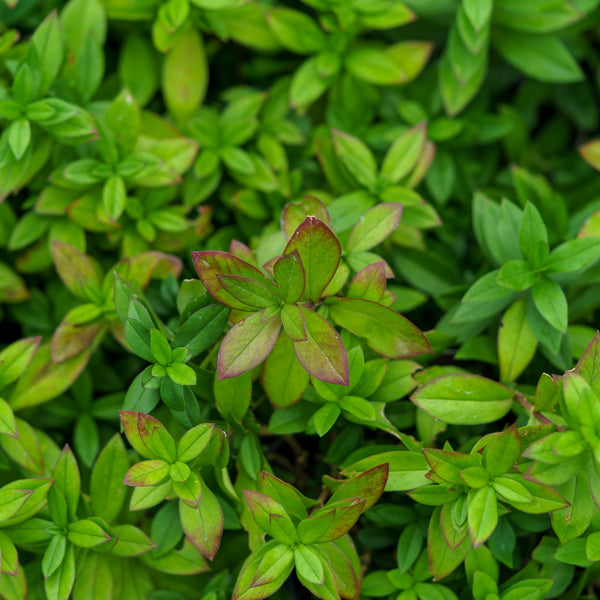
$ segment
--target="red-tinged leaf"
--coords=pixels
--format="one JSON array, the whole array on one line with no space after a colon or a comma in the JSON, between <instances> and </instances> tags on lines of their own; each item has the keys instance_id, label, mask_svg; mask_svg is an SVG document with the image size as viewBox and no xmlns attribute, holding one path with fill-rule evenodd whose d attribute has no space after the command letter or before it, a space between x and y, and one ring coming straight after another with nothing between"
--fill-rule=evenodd
<instances>
[{"instance_id":1,"label":"red-tinged leaf","mask_svg":"<svg viewBox=\"0 0 600 600\"><path fill-rule=\"evenodd\" d=\"M253 253L249 247L243 243L235 239L231 241L229 249L229 253L246 262L251 265L255 266L255 261Z\"/></svg>"},{"instance_id":2,"label":"red-tinged leaf","mask_svg":"<svg viewBox=\"0 0 600 600\"><path fill-rule=\"evenodd\" d=\"M259 527L270 536L282 543L290 545L298 540L296 529L291 519L282 505L272 498L262 493L252 490L244 490L244 496L252 514L252 516Z\"/></svg>"},{"instance_id":3,"label":"red-tinged leaf","mask_svg":"<svg viewBox=\"0 0 600 600\"><path fill-rule=\"evenodd\" d=\"M351 232L346 245L346 251L351 252L361 252L369 250L383 241L395 230L399 223L402 212L402 204L391 202L389 203L382 203L368 210L360 219Z\"/></svg>"},{"instance_id":4,"label":"red-tinged leaf","mask_svg":"<svg viewBox=\"0 0 600 600\"><path fill-rule=\"evenodd\" d=\"M304 220L308 216L316 217L331 229L331 219L328 210L321 200L314 196L310 195L305 195L302 200L288 203L283 209L281 217L281 228L288 239L291 238L298 227Z\"/></svg>"},{"instance_id":5,"label":"red-tinged leaf","mask_svg":"<svg viewBox=\"0 0 600 600\"><path fill-rule=\"evenodd\" d=\"M300 224L292 236L285 249L284 254L290 253L297 249L305 272L306 287L303 296L315 302L319 300L323 291L336 272L341 256L341 247L333 232L321 221L315 217L309 216Z\"/></svg>"},{"instance_id":6,"label":"red-tinged leaf","mask_svg":"<svg viewBox=\"0 0 600 600\"><path fill-rule=\"evenodd\" d=\"M386 264L384 260L367 266L360 270L351 281L348 293L348 297L357 298L378 302L382 297L385 291L386 285Z\"/></svg>"},{"instance_id":7,"label":"red-tinged leaf","mask_svg":"<svg viewBox=\"0 0 600 600\"><path fill-rule=\"evenodd\" d=\"M210 294L218 301L230 307L248 311L249 306L242 303L223 287L217 275L233 275L252 279L267 287L273 294L277 294L277 287L270 281L255 267L229 253L217 251L203 251L201 252L192 252L194 265L200 279Z\"/></svg>"},{"instance_id":8,"label":"red-tinged leaf","mask_svg":"<svg viewBox=\"0 0 600 600\"><path fill-rule=\"evenodd\" d=\"M282 544L275 540L271 540L250 554L243 564L240 571L233 594L232 600L261 600L275 593L285 582L293 569L293 561L286 560L286 553L277 551L281 547L289 549L286 545ZM278 566L285 566L285 569L277 569ZM281 560L274 561L275 557Z\"/></svg>"},{"instance_id":9,"label":"red-tinged leaf","mask_svg":"<svg viewBox=\"0 0 600 600\"><path fill-rule=\"evenodd\" d=\"M181 272L183 265L182 261L177 257L173 255L155 251L151 251L138 254L134 256L126 258L115 265L113 271L116 271L120 277L131 284L136 284L142 291L146 288L152 278L163 279L170 275L177 279Z\"/></svg>"},{"instance_id":10,"label":"red-tinged leaf","mask_svg":"<svg viewBox=\"0 0 600 600\"><path fill-rule=\"evenodd\" d=\"M5 387L20 377L30 363L39 348L41 337L35 337L25 338L17 341L4 348L0 354L0 388Z\"/></svg>"},{"instance_id":11,"label":"red-tinged leaf","mask_svg":"<svg viewBox=\"0 0 600 600\"><path fill-rule=\"evenodd\" d=\"M87 325L70 324L63 320L53 334L51 342L51 353L53 361L59 363L69 359L90 348L96 348L106 330L105 326L100 322Z\"/></svg>"},{"instance_id":12,"label":"red-tinged leaf","mask_svg":"<svg viewBox=\"0 0 600 600\"><path fill-rule=\"evenodd\" d=\"M447 543L444 536L441 525L441 507L439 506L434 509L430 519L428 533L428 542L429 570L434 576L434 581L440 580L449 574L460 565L472 547L469 536L465 536L462 542L455 548L450 548Z\"/></svg>"},{"instance_id":13,"label":"red-tinged leaf","mask_svg":"<svg viewBox=\"0 0 600 600\"><path fill-rule=\"evenodd\" d=\"M306 327L306 320L302 307L292 304L285 304L281 312L281 318L283 329L288 337L294 342L302 342L308 340L308 335Z\"/></svg>"},{"instance_id":14,"label":"red-tinged leaf","mask_svg":"<svg viewBox=\"0 0 600 600\"><path fill-rule=\"evenodd\" d=\"M403 316L389 308L369 300L354 298L339 298L330 307L331 318L339 325L358 336L364 338L372 349L386 357L393 358L407 358L433 352L432 348L424 334L414 325Z\"/></svg>"},{"instance_id":15,"label":"red-tinged leaf","mask_svg":"<svg viewBox=\"0 0 600 600\"><path fill-rule=\"evenodd\" d=\"M19 410L27 407L36 406L52 399L61 394L73 384L85 367L91 355L91 349L87 349L79 354L60 363L52 362L50 345L46 344L41 346L29 365L18 381L8 400L13 410Z\"/></svg>"},{"instance_id":16,"label":"red-tinged leaf","mask_svg":"<svg viewBox=\"0 0 600 600\"><path fill-rule=\"evenodd\" d=\"M261 474L260 487L260 491L271 498L276 500L286 507L287 512L303 519L308 517L307 508L318 504L318 500L313 500L306 497L290 484L283 481L270 473L263 471Z\"/></svg>"},{"instance_id":17,"label":"red-tinged leaf","mask_svg":"<svg viewBox=\"0 0 600 600\"><path fill-rule=\"evenodd\" d=\"M124 432L131 446L142 456L149 459L160 458L169 462L175 460L176 456L175 442L166 429L157 419L144 413L132 411L121 410L119 414Z\"/></svg>"},{"instance_id":18,"label":"red-tinged leaf","mask_svg":"<svg viewBox=\"0 0 600 600\"><path fill-rule=\"evenodd\" d=\"M348 532L354 525L365 509L366 500L356 498L350 505L332 508L330 511L321 513L317 516L300 522L298 526L298 533L300 541L307 544L328 542L339 538Z\"/></svg>"},{"instance_id":19,"label":"red-tinged leaf","mask_svg":"<svg viewBox=\"0 0 600 600\"><path fill-rule=\"evenodd\" d=\"M299 361L308 372L319 380L331 383L345 385L349 385L349 370L347 353L339 335L332 325L316 313L308 309L301 307L304 316L307 339L303 341L293 341L294 352Z\"/></svg>"},{"instance_id":20,"label":"red-tinged leaf","mask_svg":"<svg viewBox=\"0 0 600 600\"><path fill-rule=\"evenodd\" d=\"M160 484L166 479L169 474L169 464L163 460L157 459L153 459L137 463L130 468L125 475L123 483L130 486L152 486Z\"/></svg>"},{"instance_id":21,"label":"red-tinged leaf","mask_svg":"<svg viewBox=\"0 0 600 600\"><path fill-rule=\"evenodd\" d=\"M224 522L222 510L216 497L208 487L202 483L202 494L199 506L193 507L184 501L179 502L181 524L185 535L200 552L204 556L210 560L213 559L220 545Z\"/></svg>"},{"instance_id":22,"label":"red-tinged leaf","mask_svg":"<svg viewBox=\"0 0 600 600\"><path fill-rule=\"evenodd\" d=\"M52 253L56 270L65 285L73 294L82 299L91 300L90 295L90 289L100 290L102 283L102 270L98 262L93 258L81 252L69 244L59 241L54 241L52 245Z\"/></svg>"},{"instance_id":23,"label":"red-tinged leaf","mask_svg":"<svg viewBox=\"0 0 600 600\"><path fill-rule=\"evenodd\" d=\"M332 568L332 573L339 593L341 597L350 599L357 598L362 584L362 570L360 560L354 545L349 535L347 534L331 542L326 542L322 547Z\"/></svg>"},{"instance_id":24,"label":"red-tinged leaf","mask_svg":"<svg viewBox=\"0 0 600 600\"><path fill-rule=\"evenodd\" d=\"M305 289L306 281L304 269L298 250L296 249L291 252L277 259L273 266L274 277L279 287L279 294L283 303L293 304L300 300Z\"/></svg>"},{"instance_id":25,"label":"red-tinged leaf","mask_svg":"<svg viewBox=\"0 0 600 600\"><path fill-rule=\"evenodd\" d=\"M217 274L217 279L223 290L236 300L238 304L234 308L247 311L254 311L261 310L268 307L278 305L278 296L268 287L252 278L242 276Z\"/></svg>"},{"instance_id":26,"label":"red-tinged leaf","mask_svg":"<svg viewBox=\"0 0 600 600\"><path fill-rule=\"evenodd\" d=\"M218 373L219 379L223 379L236 376L249 370L260 364L269 354L275 344L281 328L281 320L276 317L265 321L261 319L263 313L257 312L237 322L226 335L221 345L218 356Z\"/></svg>"},{"instance_id":27,"label":"red-tinged leaf","mask_svg":"<svg viewBox=\"0 0 600 600\"><path fill-rule=\"evenodd\" d=\"M282 408L292 405L301 398L309 382L309 375L299 362L294 352L292 342L286 334L281 334L268 357L264 362L261 381L266 394L271 402L276 406Z\"/></svg>"},{"instance_id":28,"label":"red-tinged leaf","mask_svg":"<svg viewBox=\"0 0 600 600\"><path fill-rule=\"evenodd\" d=\"M373 506L384 490L389 474L389 463L384 463L368 470L358 476L347 481L340 487L335 492L326 505L350 498L358 498L365 501L363 512Z\"/></svg>"},{"instance_id":29,"label":"red-tinged leaf","mask_svg":"<svg viewBox=\"0 0 600 600\"><path fill-rule=\"evenodd\" d=\"M600 397L600 331L596 333L579 360L574 370L586 380L596 395Z\"/></svg>"}]
</instances>

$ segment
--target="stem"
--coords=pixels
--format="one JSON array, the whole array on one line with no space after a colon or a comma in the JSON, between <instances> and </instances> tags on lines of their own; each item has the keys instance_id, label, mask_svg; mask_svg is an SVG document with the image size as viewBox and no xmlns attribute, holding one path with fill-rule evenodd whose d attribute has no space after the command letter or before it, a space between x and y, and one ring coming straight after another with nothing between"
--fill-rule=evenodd
<instances>
[{"instance_id":1,"label":"stem","mask_svg":"<svg viewBox=\"0 0 600 600\"><path fill-rule=\"evenodd\" d=\"M519 404L525 408L534 418L542 423L556 426L557 431L566 431L562 427L557 425L539 412L534 410L533 405L526 399L524 395L519 392L515 392L515 397Z\"/></svg>"}]
</instances>

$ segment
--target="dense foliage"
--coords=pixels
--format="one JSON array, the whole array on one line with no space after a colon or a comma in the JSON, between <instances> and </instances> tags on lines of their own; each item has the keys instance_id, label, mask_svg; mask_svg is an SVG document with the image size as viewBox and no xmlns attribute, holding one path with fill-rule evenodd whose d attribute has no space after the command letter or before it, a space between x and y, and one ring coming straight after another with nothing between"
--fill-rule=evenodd
<instances>
[{"instance_id":1,"label":"dense foliage","mask_svg":"<svg viewBox=\"0 0 600 600\"><path fill-rule=\"evenodd\" d=\"M4 600L247 600L274 599L519 600L595 598L600 569L600 334L596 334L600 294L600 115L598 107L600 0L0 0L0 597Z\"/></svg>"}]
</instances>

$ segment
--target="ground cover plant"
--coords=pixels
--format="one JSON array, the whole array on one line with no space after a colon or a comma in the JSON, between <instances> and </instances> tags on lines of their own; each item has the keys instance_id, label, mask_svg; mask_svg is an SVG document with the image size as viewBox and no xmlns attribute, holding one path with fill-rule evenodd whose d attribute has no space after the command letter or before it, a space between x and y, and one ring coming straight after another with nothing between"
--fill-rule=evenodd
<instances>
[{"instance_id":1,"label":"ground cover plant","mask_svg":"<svg viewBox=\"0 0 600 600\"><path fill-rule=\"evenodd\" d=\"M600 229L599 0L0 0L0 597L4 600L225 600L296 599L485 600L594 599L600 586Z\"/></svg>"}]
</instances>

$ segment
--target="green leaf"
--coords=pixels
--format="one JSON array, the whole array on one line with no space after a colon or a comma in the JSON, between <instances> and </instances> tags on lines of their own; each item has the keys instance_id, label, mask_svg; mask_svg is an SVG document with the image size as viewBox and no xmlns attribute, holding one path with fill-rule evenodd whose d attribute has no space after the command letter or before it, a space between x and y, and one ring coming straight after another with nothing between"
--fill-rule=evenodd
<instances>
[{"instance_id":1,"label":"green leaf","mask_svg":"<svg viewBox=\"0 0 600 600\"><path fill-rule=\"evenodd\" d=\"M349 370L347 353L339 335L336 331L328 322L315 312L301 306L300 308L304 317L307 340L299 341L292 340L294 351L299 362L310 374L322 381L336 384L349 385Z\"/></svg>"},{"instance_id":2,"label":"green leaf","mask_svg":"<svg viewBox=\"0 0 600 600\"><path fill-rule=\"evenodd\" d=\"M511 505L523 512L531 514L541 514L565 508L568 503L560 494L553 489L545 485L526 479L520 474L509 474L503 475L503 479L509 479L516 481L522 485L529 491L532 496L533 500L528 502L518 502L511 499Z\"/></svg>"},{"instance_id":3,"label":"green leaf","mask_svg":"<svg viewBox=\"0 0 600 600\"><path fill-rule=\"evenodd\" d=\"M318 585L324 584L324 569L319 555L309 546L303 544L299 544L293 549L294 557L294 562L298 577L302 578L311 583Z\"/></svg>"},{"instance_id":4,"label":"green leaf","mask_svg":"<svg viewBox=\"0 0 600 600\"><path fill-rule=\"evenodd\" d=\"M68 445L64 447L54 468L52 475L54 481L53 490L59 489L66 501L69 520L74 520L79 501L81 481L76 459Z\"/></svg>"},{"instance_id":5,"label":"green leaf","mask_svg":"<svg viewBox=\"0 0 600 600\"><path fill-rule=\"evenodd\" d=\"M493 7L492 0L464 0L462 4L464 11L475 30L480 30L489 20L491 16Z\"/></svg>"},{"instance_id":6,"label":"green leaf","mask_svg":"<svg viewBox=\"0 0 600 600\"><path fill-rule=\"evenodd\" d=\"M534 247L540 242L548 243L548 236L546 227L538 210L532 202L527 202L523 214L519 228L519 246L522 256L525 260L529 260L530 255Z\"/></svg>"},{"instance_id":7,"label":"green leaf","mask_svg":"<svg viewBox=\"0 0 600 600\"><path fill-rule=\"evenodd\" d=\"M281 328L281 318L273 317L263 321L263 312L257 312L238 321L229 331L221 344L218 357L218 369L219 379L223 379L237 376L257 366L268 356L276 342Z\"/></svg>"},{"instance_id":8,"label":"green leaf","mask_svg":"<svg viewBox=\"0 0 600 600\"><path fill-rule=\"evenodd\" d=\"M332 403L328 402L319 408L312 417L312 422L316 432L321 438L333 427L341 413L341 409L337 403Z\"/></svg>"},{"instance_id":9,"label":"green leaf","mask_svg":"<svg viewBox=\"0 0 600 600\"><path fill-rule=\"evenodd\" d=\"M112 540L112 536L107 532L108 526L97 518L83 519L69 523L68 527L67 536L68 541L74 545L81 548L92 548L106 543Z\"/></svg>"},{"instance_id":10,"label":"green leaf","mask_svg":"<svg viewBox=\"0 0 600 600\"><path fill-rule=\"evenodd\" d=\"M537 279L537 274L533 271L531 266L526 261L520 260L511 260L503 265L496 277L496 283L503 287L518 291L522 291L527 289L533 285Z\"/></svg>"},{"instance_id":11,"label":"green leaf","mask_svg":"<svg viewBox=\"0 0 600 600\"><path fill-rule=\"evenodd\" d=\"M367 300L354 298L340 298L336 303L330 305L330 314L335 323L360 337L364 337L371 348L382 355L392 358L406 358L431 352L431 346L422 332L403 316L384 306Z\"/></svg>"},{"instance_id":12,"label":"green leaf","mask_svg":"<svg viewBox=\"0 0 600 600\"><path fill-rule=\"evenodd\" d=\"M30 122L27 120L22 118L15 121L13 121L7 129L8 143L17 161L21 160L31 142L31 129Z\"/></svg>"},{"instance_id":13,"label":"green leaf","mask_svg":"<svg viewBox=\"0 0 600 600\"><path fill-rule=\"evenodd\" d=\"M230 311L224 306L217 304L209 304L211 305L200 308L188 316L180 325L173 341L173 347L185 347L194 357L208 349L218 340L226 325Z\"/></svg>"},{"instance_id":14,"label":"green leaf","mask_svg":"<svg viewBox=\"0 0 600 600\"><path fill-rule=\"evenodd\" d=\"M284 255L275 262L273 268L275 279L279 287L279 294L283 303L287 304L293 304L300 300L305 290L306 282L304 269L298 249L294 249L293 251Z\"/></svg>"},{"instance_id":15,"label":"green leaf","mask_svg":"<svg viewBox=\"0 0 600 600\"><path fill-rule=\"evenodd\" d=\"M380 176L391 184L397 183L408 174L415 166L422 151L425 142L427 138L427 123L424 121L409 129L396 139L385 155L381 169Z\"/></svg>"},{"instance_id":16,"label":"green leaf","mask_svg":"<svg viewBox=\"0 0 600 600\"><path fill-rule=\"evenodd\" d=\"M299 400L307 387L309 380L309 376L296 357L292 342L286 334L280 334L271 352L263 364L262 377L262 384L266 394L274 405L278 407L288 407Z\"/></svg>"},{"instance_id":17,"label":"green leaf","mask_svg":"<svg viewBox=\"0 0 600 600\"><path fill-rule=\"evenodd\" d=\"M178 36L173 46L167 55L163 64L162 77L162 89L168 111L176 121L183 122L193 117L202 103L205 96L208 84L208 64L202 37L196 28L188 25Z\"/></svg>"},{"instance_id":18,"label":"green leaf","mask_svg":"<svg viewBox=\"0 0 600 600\"><path fill-rule=\"evenodd\" d=\"M275 544L264 555L262 559L258 564L256 571L254 575L252 588L255 588L276 582L289 575L294 563L294 551L289 547L284 544Z\"/></svg>"},{"instance_id":19,"label":"green leaf","mask_svg":"<svg viewBox=\"0 0 600 600\"><path fill-rule=\"evenodd\" d=\"M374 189L377 179L377 165L374 157L370 150L361 140L344 132L337 130L333 130L332 132L336 153L353 176L360 184L370 190Z\"/></svg>"},{"instance_id":20,"label":"green leaf","mask_svg":"<svg viewBox=\"0 0 600 600\"><path fill-rule=\"evenodd\" d=\"M66 537L60 534L56 534L52 538L45 551L43 556L41 565L44 576L48 577L57 570L64 558L66 549Z\"/></svg>"},{"instance_id":21,"label":"green leaf","mask_svg":"<svg viewBox=\"0 0 600 600\"><path fill-rule=\"evenodd\" d=\"M411 400L418 406L434 417L450 424L472 425L492 422L501 418L510 410L514 395L513 391L503 385L479 376L467 374L451 374L436 378L422 386L411 396Z\"/></svg>"},{"instance_id":22,"label":"green leaf","mask_svg":"<svg viewBox=\"0 0 600 600\"><path fill-rule=\"evenodd\" d=\"M317 302L338 268L341 255L341 246L333 233L322 221L309 215L298 227L292 236L284 251L284 256L297 250L304 270L306 286L302 297Z\"/></svg>"},{"instance_id":23,"label":"green leaf","mask_svg":"<svg viewBox=\"0 0 600 600\"><path fill-rule=\"evenodd\" d=\"M252 394L252 382L250 373L246 372L237 376L225 379L219 379L215 377L213 388L217 410L226 418L233 417L234 420L241 422L250 405Z\"/></svg>"},{"instance_id":24,"label":"green leaf","mask_svg":"<svg viewBox=\"0 0 600 600\"><path fill-rule=\"evenodd\" d=\"M383 241L395 230L399 223L402 212L402 205L397 203L382 203L372 208L364 214L352 230L346 244L346 252L363 252L369 250Z\"/></svg>"},{"instance_id":25,"label":"green leaf","mask_svg":"<svg viewBox=\"0 0 600 600\"><path fill-rule=\"evenodd\" d=\"M148 552L156 547L156 545L149 536L136 526L127 524L123 525L116 525L112 528L117 537L117 541L115 545L111 550L111 554L121 557L126 557L137 556Z\"/></svg>"},{"instance_id":26,"label":"green leaf","mask_svg":"<svg viewBox=\"0 0 600 600\"><path fill-rule=\"evenodd\" d=\"M514 30L499 29L494 31L493 42L494 48L513 66L536 80L551 83L571 83L583 80L583 73L575 60L561 40L557 37L550 35L538 35L527 33L521 33Z\"/></svg>"},{"instance_id":27,"label":"green leaf","mask_svg":"<svg viewBox=\"0 0 600 600\"><path fill-rule=\"evenodd\" d=\"M39 347L41 337L32 337L30 338L24 338L9 345L0 352L0 388L5 387L16 380L24 373Z\"/></svg>"},{"instance_id":28,"label":"green leaf","mask_svg":"<svg viewBox=\"0 0 600 600\"><path fill-rule=\"evenodd\" d=\"M127 192L124 180L120 175L113 175L104 184L102 192L102 200L104 209L109 219L114 222L118 220L125 209L127 196Z\"/></svg>"},{"instance_id":29,"label":"green leaf","mask_svg":"<svg viewBox=\"0 0 600 600\"><path fill-rule=\"evenodd\" d=\"M167 376L177 385L182 386L192 386L197 384L197 377L193 368L183 363L175 363L166 367Z\"/></svg>"},{"instance_id":30,"label":"green leaf","mask_svg":"<svg viewBox=\"0 0 600 600\"><path fill-rule=\"evenodd\" d=\"M109 441L99 455L92 471L90 489L92 507L95 515L101 517L109 523L115 520L120 511L125 499L123 480L129 466L127 455L122 439L117 432Z\"/></svg>"},{"instance_id":31,"label":"green leaf","mask_svg":"<svg viewBox=\"0 0 600 600\"><path fill-rule=\"evenodd\" d=\"M488 472L493 476L499 476L511 470L514 465L518 460L521 453L521 446L519 436L515 426L510 426L502 432L490 434L481 439L481 444L483 447L483 464Z\"/></svg>"},{"instance_id":32,"label":"green leaf","mask_svg":"<svg viewBox=\"0 0 600 600\"><path fill-rule=\"evenodd\" d=\"M370 84L381 85L393 85L405 82L411 76L405 71L406 63L410 64L404 52L399 48L387 53L385 49L373 46L359 46L346 53L344 63L349 72L357 78ZM418 50L419 46L412 50ZM426 61L417 61L422 63Z\"/></svg>"},{"instance_id":33,"label":"green leaf","mask_svg":"<svg viewBox=\"0 0 600 600\"><path fill-rule=\"evenodd\" d=\"M44 95L57 76L62 66L64 55L64 45L56 12L52 12L48 16L35 31L31 39L31 43L39 61L39 96Z\"/></svg>"},{"instance_id":34,"label":"green leaf","mask_svg":"<svg viewBox=\"0 0 600 600\"><path fill-rule=\"evenodd\" d=\"M581 536L589 526L596 511L596 506L589 490L588 474L583 470L574 478L563 484L558 488L561 494L570 505L563 509L553 511L551 515L552 527L562 544Z\"/></svg>"},{"instance_id":35,"label":"green leaf","mask_svg":"<svg viewBox=\"0 0 600 600\"><path fill-rule=\"evenodd\" d=\"M67 544L63 559L55 571L45 579L44 586L48 600L68 600L75 581L76 570L75 559L75 552L74 548L71 544Z\"/></svg>"},{"instance_id":36,"label":"green leaf","mask_svg":"<svg viewBox=\"0 0 600 600\"><path fill-rule=\"evenodd\" d=\"M532 296L535 306L543 318L553 327L559 331L565 333L568 325L568 304L564 292L558 283L550 279L543 278L535 282L532 287Z\"/></svg>"},{"instance_id":37,"label":"green leaf","mask_svg":"<svg viewBox=\"0 0 600 600\"><path fill-rule=\"evenodd\" d=\"M525 369L533 358L537 348L537 339L526 318L526 302L522 299L514 303L503 315L501 327L498 332L498 355L500 367L500 380L505 383L516 381L519 376Z\"/></svg>"},{"instance_id":38,"label":"green leaf","mask_svg":"<svg viewBox=\"0 0 600 600\"><path fill-rule=\"evenodd\" d=\"M326 48L326 37L323 31L319 27L309 16L304 13L294 10L282 8L276 9L267 12L267 20L272 32L283 47L297 54L306 55L317 53Z\"/></svg>"},{"instance_id":39,"label":"green leaf","mask_svg":"<svg viewBox=\"0 0 600 600\"><path fill-rule=\"evenodd\" d=\"M181 438L177 444L177 460L181 461L185 463L190 462L196 458L208 445L213 435L214 429L214 423L198 425L188 430Z\"/></svg>"},{"instance_id":40,"label":"green leaf","mask_svg":"<svg viewBox=\"0 0 600 600\"><path fill-rule=\"evenodd\" d=\"M486 541L493 532L496 526L498 519L498 512L496 494L493 488L489 486L485 486L481 488L468 493L468 522L471 539L474 547L477 547Z\"/></svg>"},{"instance_id":41,"label":"green leaf","mask_svg":"<svg viewBox=\"0 0 600 600\"><path fill-rule=\"evenodd\" d=\"M301 109L309 105L317 99L327 90L331 83L333 74L329 75L322 75L319 68L319 64L320 54L310 58L303 62L293 75L290 88L290 102L292 106Z\"/></svg>"},{"instance_id":42,"label":"green leaf","mask_svg":"<svg viewBox=\"0 0 600 600\"><path fill-rule=\"evenodd\" d=\"M134 152L137 140L140 133L141 125L141 117L139 108L134 98L129 90L125 89L114 99L106 111L105 120L106 125L114 136L122 157L126 157ZM112 214L107 210L108 214Z\"/></svg>"},{"instance_id":43,"label":"green leaf","mask_svg":"<svg viewBox=\"0 0 600 600\"><path fill-rule=\"evenodd\" d=\"M588 266L596 261L599 257L600 243L600 239L592 237L586 237L567 241L556 248L551 252L544 266L547 273L561 273L575 271Z\"/></svg>"},{"instance_id":44,"label":"green leaf","mask_svg":"<svg viewBox=\"0 0 600 600\"><path fill-rule=\"evenodd\" d=\"M142 487L135 487L132 494L129 509L130 511L145 510L158 504L164 500L172 491L172 482L170 479L165 482L156 486Z\"/></svg>"},{"instance_id":45,"label":"green leaf","mask_svg":"<svg viewBox=\"0 0 600 600\"><path fill-rule=\"evenodd\" d=\"M153 328L150 332L150 346L155 362L165 366L171 363L173 356L171 348L169 343L165 336L159 331Z\"/></svg>"}]
</instances>

